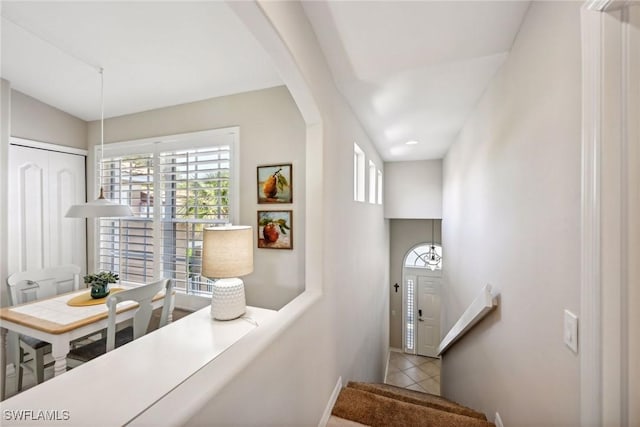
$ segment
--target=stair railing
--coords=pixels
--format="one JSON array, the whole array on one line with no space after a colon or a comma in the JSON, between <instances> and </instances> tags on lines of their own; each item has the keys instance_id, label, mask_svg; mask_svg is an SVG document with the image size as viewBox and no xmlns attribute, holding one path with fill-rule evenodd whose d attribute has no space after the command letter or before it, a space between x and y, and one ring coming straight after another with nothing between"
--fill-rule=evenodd
<instances>
[{"instance_id":1,"label":"stair railing","mask_svg":"<svg viewBox=\"0 0 640 427\"><path fill-rule=\"evenodd\" d=\"M480 294L469 306L450 330L441 342L438 349L438 357L442 354L491 311L498 305L498 301L496 297L491 294L491 285L487 284L483 288Z\"/></svg>"}]
</instances>

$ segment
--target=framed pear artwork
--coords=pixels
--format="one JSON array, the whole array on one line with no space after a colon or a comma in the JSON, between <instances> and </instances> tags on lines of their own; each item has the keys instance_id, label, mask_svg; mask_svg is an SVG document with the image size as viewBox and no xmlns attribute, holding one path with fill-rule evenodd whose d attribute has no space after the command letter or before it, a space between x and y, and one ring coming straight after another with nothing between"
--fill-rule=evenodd
<instances>
[{"instance_id":1,"label":"framed pear artwork","mask_svg":"<svg viewBox=\"0 0 640 427\"><path fill-rule=\"evenodd\" d=\"M275 165L257 166L257 181L258 203L265 204L292 203L292 164L279 164Z\"/></svg>"}]
</instances>

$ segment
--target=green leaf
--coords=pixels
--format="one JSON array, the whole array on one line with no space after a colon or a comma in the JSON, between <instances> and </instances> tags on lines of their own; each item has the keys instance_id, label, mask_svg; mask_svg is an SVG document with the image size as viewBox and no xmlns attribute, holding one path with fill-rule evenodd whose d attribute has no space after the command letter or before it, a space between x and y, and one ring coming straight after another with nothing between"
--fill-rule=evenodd
<instances>
[{"instance_id":1,"label":"green leaf","mask_svg":"<svg viewBox=\"0 0 640 427\"><path fill-rule=\"evenodd\" d=\"M272 222L273 222L271 218L267 217L266 217L262 219L261 219L259 223L260 226L265 226Z\"/></svg>"}]
</instances>

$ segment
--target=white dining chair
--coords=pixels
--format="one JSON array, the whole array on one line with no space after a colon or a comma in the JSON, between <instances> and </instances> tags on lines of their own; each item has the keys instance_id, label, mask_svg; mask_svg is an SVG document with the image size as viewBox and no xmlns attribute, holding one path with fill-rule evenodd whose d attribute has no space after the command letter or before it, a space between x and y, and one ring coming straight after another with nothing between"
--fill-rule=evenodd
<instances>
[{"instance_id":1,"label":"white dining chair","mask_svg":"<svg viewBox=\"0 0 640 427\"><path fill-rule=\"evenodd\" d=\"M48 268L19 272L10 275L7 279L9 303L12 306L55 296L67 292L80 289L80 267L72 264ZM51 344L25 335L19 335L17 344L15 346L18 351L16 355L18 371L18 391L22 391L24 368L32 372L37 384L44 382L44 367L54 364L52 360L45 364L45 355L51 352Z\"/></svg>"},{"instance_id":2,"label":"white dining chair","mask_svg":"<svg viewBox=\"0 0 640 427\"><path fill-rule=\"evenodd\" d=\"M173 281L169 279L161 279L153 283L115 293L107 298L106 304L108 308L108 317L107 336L97 341L71 350L67 356L67 366L72 368L95 358L127 343L139 338L148 332L153 309L152 300L161 290L165 292L159 326L163 327L170 321L174 295L173 288ZM117 304L128 301L137 302L138 306L133 317L133 325L118 331L116 322Z\"/></svg>"}]
</instances>

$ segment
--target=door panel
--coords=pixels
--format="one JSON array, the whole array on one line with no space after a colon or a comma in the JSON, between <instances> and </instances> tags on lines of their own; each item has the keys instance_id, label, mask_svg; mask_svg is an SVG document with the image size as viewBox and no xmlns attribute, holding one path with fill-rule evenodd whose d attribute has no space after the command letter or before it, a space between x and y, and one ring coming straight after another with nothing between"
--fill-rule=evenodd
<instances>
[{"instance_id":1,"label":"door panel","mask_svg":"<svg viewBox=\"0 0 640 427\"><path fill-rule=\"evenodd\" d=\"M417 327L417 354L432 357L437 357L437 351L440 341L440 307L441 303L440 290L440 278L424 276L418 276L417 309L418 316Z\"/></svg>"},{"instance_id":2,"label":"door panel","mask_svg":"<svg viewBox=\"0 0 640 427\"><path fill-rule=\"evenodd\" d=\"M70 264L79 265L83 270L86 262L85 239L86 232L85 221L81 219L65 217L66 212L70 206L84 200L85 189L84 182L84 168L85 162L82 156L72 155L61 153L49 152L49 207L52 214L52 225L50 230L51 248L51 266Z\"/></svg>"},{"instance_id":3,"label":"door panel","mask_svg":"<svg viewBox=\"0 0 640 427\"><path fill-rule=\"evenodd\" d=\"M9 150L8 205L9 241L8 272L24 271L65 264L75 264L86 270L86 233L85 220L64 218L65 213L71 205L85 201L85 162L82 156L19 146L10 145Z\"/></svg>"},{"instance_id":4,"label":"door panel","mask_svg":"<svg viewBox=\"0 0 640 427\"><path fill-rule=\"evenodd\" d=\"M8 211L9 223L9 260L10 272L44 268L45 264L48 260L48 254L44 247L49 242L47 234L48 228L45 218L46 193L44 187L46 182L47 158L46 152L39 150L32 150L21 147L10 146L9 195Z\"/></svg>"}]
</instances>

